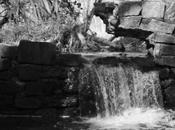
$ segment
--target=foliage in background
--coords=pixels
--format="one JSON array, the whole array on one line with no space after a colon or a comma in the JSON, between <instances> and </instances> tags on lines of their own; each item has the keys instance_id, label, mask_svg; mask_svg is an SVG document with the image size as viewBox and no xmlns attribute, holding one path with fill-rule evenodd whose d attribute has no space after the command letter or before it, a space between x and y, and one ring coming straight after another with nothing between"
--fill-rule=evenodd
<instances>
[{"instance_id":1,"label":"foliage in background","mask_svg":"<svg viewBox=\"0 0 175 130\"><path fill-rule=\"evenodd\" d=\"M68 0L1 0L0 3L1 7L0 11L1 9L0 15L3 15L0 20L3 20L4 18L8 18L8 23L4 24L1 29L0 32L0 38L1 42L17 42L22 39L26 39L40 41L51 41L55 39L59 39L59 38L64 31L64 30L73 28L77 23L77 18L79 15L80 8L80 4L76 2L71 2Z\"/></svg>"}]
</instances>

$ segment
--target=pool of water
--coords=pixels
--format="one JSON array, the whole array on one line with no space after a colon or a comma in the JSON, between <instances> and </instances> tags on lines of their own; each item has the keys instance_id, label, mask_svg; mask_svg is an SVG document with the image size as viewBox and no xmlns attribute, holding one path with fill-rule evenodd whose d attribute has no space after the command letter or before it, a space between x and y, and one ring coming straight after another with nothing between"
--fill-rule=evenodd
<instances>
[{"instance_id":1,"label":"pool of water","mask_svg":"<svg viewBox=\"0 0 175 130\"><path fill-rule=\"evenodd\" d=\"M166 111L160 108L151 108L147 109L143 108L133 108L125 111L121 114L117 116L112 116L103 118L97 117L89 119L83 122L86 124L86 123L90 124L89 130L168 130L174 130L175 128L175 112L170 110L168 111Z\"/></svg>"}]
</instances>

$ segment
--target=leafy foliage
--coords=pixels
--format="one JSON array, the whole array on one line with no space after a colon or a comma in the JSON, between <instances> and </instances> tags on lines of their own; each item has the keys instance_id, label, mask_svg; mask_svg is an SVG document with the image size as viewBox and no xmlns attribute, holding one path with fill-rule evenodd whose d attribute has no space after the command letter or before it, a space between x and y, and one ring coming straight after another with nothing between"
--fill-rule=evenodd
<instances>
[{"instance_id":1,"label":"leafy foliage","mask_svg":"<svg viewBox=\"0 0 175 130\"><path fill-rule=\"evenodd\" d=\"M70 29L75 25L77 24L77 17L79 16L80 4L76 2L73 3L68 0L0 0L0 4L3 5L4 9L6 12L6 18L7 16L9 22L2 27L0 33L0 38L1 42L16 42L22 39L25 39L41 41L51 41L57 38L58 40L64 30L68 28Z\"/></svg>"}]
</instances>

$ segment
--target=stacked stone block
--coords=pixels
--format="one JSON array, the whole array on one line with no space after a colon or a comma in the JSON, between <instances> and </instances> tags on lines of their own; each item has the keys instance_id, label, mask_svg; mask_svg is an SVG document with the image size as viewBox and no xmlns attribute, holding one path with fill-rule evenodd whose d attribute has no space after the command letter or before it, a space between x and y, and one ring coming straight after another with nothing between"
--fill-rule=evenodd
<instances>
[{"instance_id":1,"label":"stacked stone block","mask_svg":"<svg viewBox=\"0 0 175 130\"><path fill-rule=\"evenodd\" d=\"M95 4L95 15L100 17L104 22L107 26L107 32L112 34L116 36L130 37L143 40L150 46L153 51L150 53L154 56L154 60L158 67L162 69L160 72L160 78L162 82L162 89L164 93L165 104L169 107L175 107L174 99L175 95L175 81L174 77L175 59L175 1L173 0L129 0L124 1L116 0L112 2L107 2L107 1L100 3ZM151 48L146 48L149 49Z\"/></svg>"},{"instance_id":2,"label":"stacked stone block","mask_svg":"<svg viewBox=\"0 0 175 130\"><path fill-rule=\"evenodd\" d=\"M31 114L35 114L40 113L40 111L46 110L50 111L50 109L57 111L57 113L66 114L78 114L78 89L76 86L76 81L71 80L71 74L75 73L76 69L73 71L71 66L58 64L62 62L56 59L56 46L50 43L42 42L34 42L23 40L21 40L19 46L9 46L5 44L0 44L0 114L6 113L7 115L11 111L13 111L13 114L18 114L22 112L31 112Z\"/></svg>"}]
</instances>

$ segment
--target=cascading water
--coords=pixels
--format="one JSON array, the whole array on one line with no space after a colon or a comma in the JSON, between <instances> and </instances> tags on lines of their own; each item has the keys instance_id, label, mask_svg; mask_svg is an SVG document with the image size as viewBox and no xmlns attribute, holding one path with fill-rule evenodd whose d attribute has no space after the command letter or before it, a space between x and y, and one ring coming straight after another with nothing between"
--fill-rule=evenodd
<instances>
[{"instance_id":1,"label":"cascading water","mask_svg":"<svg viewBox=\"0 0 175 130\"><path fill-rule=\"evenodd\" d=\"M159 71L153 69L148 71L144 71L140 69L137 65L133 64L127 64L119 63L115 66L105 65L93 65L87 66L80 70L79 77L80 99L80 106L81 114L87 113L92 114L96 113L96 117L88 119L83 123L89 123L93 126L88 130L100 130L98 129L107 130L156 130L169 128L169 130L175 129L175 120L174 122L175 113L172 111L165 111L163 108L163 102L161 89L159 81ZM97 36L108 39L111 35L106 33L105 30L106 26L99 17L94 16L91 20L90 29L91 31L95 32ZM82 18L83 20L87 15L84 14L90 14L90 10L93 8L93 4L97 0L86 1L88 0L78 0L82 5L84 9L82 12ZM121 2L123 0L112 0L113 3L117 1ZM111 0L103 0L108 2ZM90 103L85 102L88 100ZM92 111L88 110L92 108Z\"/></svg>"},{"instance_id":2,"label":"cascading water","mask_svg":"<svg viewBox=\"0 0 175 130\"><path fill-rule=\"evenodd\" d=\"M97 115L95 118L88 119L85 123L90 123L91 125L90 130L100 130L98 129L107 130L148 130L162 129L167 127L171 128L175 128L175 122L173 119L175 116L174 112L170 112L163 110L163 102L160 84L159 83L159 71L157 70L142 71L141 69L134 64L126 64L120 63L116 66L102 65L93 65L86 67L80 71L79 79L80 85L79 87L83 87L83 91L91 97L94 96ZM85 100L82 100L83 104L83 109L88 110L88 105ZM87 89L84 89L86 87L93 90L94 94L88 92ZM88 97L86 100L90 100Z\"/></svg>"},{"instance_id":3,"label":"cascading water","mask_svg":"<svg viewBox=\"0 0 175 130\"><path fill-rule=\"evenodd\" d=\"M132 65L131 66L120 64L116 67L112 67L100 66L93 69L96 73L99 83L97 90L97 104L98 114L103 117L107 117L111 116L118 115L123 111L128 109L131 108L142 107L140 108L147 107L158 107L162 106L162 97L161 90L159 82L159 77L158 72L154 71L148 72L142 72ZM100 103L100 100L103 100L102 103Z\"/></svg>"}]
</instances>

